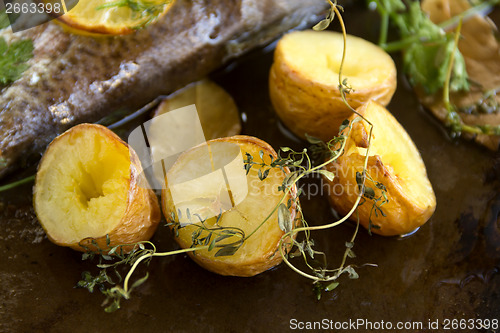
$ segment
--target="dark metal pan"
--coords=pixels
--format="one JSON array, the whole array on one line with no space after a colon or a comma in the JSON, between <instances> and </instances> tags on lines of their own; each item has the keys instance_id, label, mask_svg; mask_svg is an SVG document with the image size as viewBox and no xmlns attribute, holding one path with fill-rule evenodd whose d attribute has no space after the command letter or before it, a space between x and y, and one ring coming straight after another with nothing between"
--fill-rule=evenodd
<instances>
[{"instance_id":1,"label":"dark metal pan","mask_svg":"<svg viewBox=\"0 0 500 333\"><path fill-rule=\"evenodd\" d=\"M432 219L413 235L403 238L370 237L364 229L359 233L354 250L357 256L353 262L358 264L371 263L378 266L359 268L359 279L342 278L338 288L317 300L309 282L283 265L252 278L222 277L200 268L186 256L153 259L149 267L150 277L116 313L105 313L100 305L104 298L97 290L92 295L87 290L74 288L84 270L96 270L95 263L83 262L80 253L53 245L45 236L35 217L31 202L32 188L28 185L0 194L0 332L278 332L316 321L328 326L346 322L375 323L421 322L424 329L439 324L437 331L442 331L447 325L452 331L453 320L496 320L500 318L500 156L470 142L449 140L443 128L428 112L422 108L400 74L398 88L389 108L409 133L420 150L437 197L437 209ZM272 60L272 46L244 57L232 65L213 74L212 78L232 94L245 118L243 133L264 139L277 148L283 146L302 147L307 145L289 136L273 112L268 95L268 73ZM332 265L338 264L343 253L344 244L352 234L353 226L348 223L333 229L312 234L319 249L326 252ZM377 16L360 6L346 8L345 18L349 33L376 41ZM322 224L335 219L325 196L318 195L302 201L310 224ZM169 250L177 247L168 229L161 226L153 240L160 250ZM369 326L358 326L359 331L366 331ZM422 331L417 325L407 331ZM477 326L462 331L477 331Z\"/></svg>"}]
</instances>

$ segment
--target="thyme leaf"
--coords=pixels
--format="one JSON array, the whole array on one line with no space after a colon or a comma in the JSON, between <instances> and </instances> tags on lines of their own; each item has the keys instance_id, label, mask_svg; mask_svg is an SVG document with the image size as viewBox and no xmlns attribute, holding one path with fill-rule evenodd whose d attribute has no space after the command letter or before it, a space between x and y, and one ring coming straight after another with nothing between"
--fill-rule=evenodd
<instances>
[{"instance_id":1,"label":"thyme leaf","mask_svg":"<svg viewBox=\"0 0 500 333\"><path fill-rule=\"evenodd\" d=\"M26 62L33 57L33 44L31 40L25 39L12 42L8 44L4 37L0 37L0 88L13 82L20 78L21 74L30 67ZM0 29L6 28L10 25L10 21L4 9L0 13Z\"/></svg>"},{"instance_id":2,"label":"thyme leaf","mask_svg":"<svg viewBox=\"0 0 500 333\"><path fill-rule=\"evenodd\" d=\"M281 148L276 156L269 155L270 159L265 161L263 151L259 152L260 160L256 160L250 153L245 153L244 166L247 175L254 167L260 180L265 180L271 169L280 170L285 175L278 191L282 192L280 200L274 208L253 231L246 235L242 229L234 227L224 227L219 224L222 217L222 212L212 221L203 220L197 215L199 222L190 221L193 217L187 209L185 213L194 228L191 235L192 243L190 248L162 253L157 253L153 243L142 242L111 247L107 237L107 249L98 249L85 254L83 258L87 259L99 255L100 264L97 266L102 269L96 277L86 274L78 285L92 291L97 285L106 297L106 311L114 311L120 308L120 300L130 298L131 291L145 281L147 276L138 280L129 288L130 277L142 261L149 262L154 256L166 256L189 252L195 253L200 250L216 251L214 257L234 255L248 239L258 231L274 214L278 214L278 225L284 233L279 242L278 250L284 262L297 273L312 280L316 297L320 300L322 292L332 291L339 285L338 278L346 273L351 279L359 278L354 265L347 265L347 259L356 257L352 249L359 227L359 217L353 237L345 244L345 249L340 266L334 269L327 269L326 254L315 249L315 242L310 236L311 231L328 229L340 225L353 215L359 205L371 200L373 205L372 212L385 216L381 207L388 201L384 184L373 181L367 174L367 164L371 142L373 125L360 114L351 121L344 121L337 136L326 143L316 138L308 137L313 146L308 150L296 151L288 147ZM359 121L365 121L371 126L363 171L355 176L360 190L351 211L340 220L324 225L312 227L308 225L299 202L301 191L296 186L299 181L309 175L320 174L329 180L334 180L335 174L325 169L327 165L333 162L343 153L354 124ZM332 8L326 23L321 23L317 29L324 28L337 16L339 20L344 34L344 47L339 76L339 87L343 101L355 113L346 100L345 95L352 91L346 79L342 79L342 68L345 57L345 46L346 30L337 3L327 0ZM184 213L180 210L171 213L166 222L176 237L185 225L179 222ZM116 268L123 264L132 266L124 278L123 286L113 285L113 281L106 271L112 269L121 282L121 278ZM302 257L310 274L294 266L290 261L293 257ZM325 156L316 164L310 153ZM111 255L117 258L114 262L102 264L102 260L107 260ZM299 242L295 237L298 232L304 232L304 239ZM365 186L366 181L372 181L375 189ZM124 254L124 246L133 248L130 253ZM297 211L293 220L290 209ZM98 244L93 240L92 244L95 248Z\"/></svg>"}]
</instances>

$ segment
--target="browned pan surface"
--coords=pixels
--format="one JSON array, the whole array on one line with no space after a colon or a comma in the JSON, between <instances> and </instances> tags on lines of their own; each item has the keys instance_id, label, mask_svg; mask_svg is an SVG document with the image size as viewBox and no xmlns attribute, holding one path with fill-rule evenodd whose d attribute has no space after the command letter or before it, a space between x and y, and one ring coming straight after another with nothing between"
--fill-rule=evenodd
<instances>
[{"instance_id":1,"label":"browned pan surface","mask_svg":"<svg viewBox=\"0 0 500 333\"><path fill-rule=\"evenodd\" d=\"M90 294L86 290L73 288L84 270L96 269L92 264L81 261L81 255L69 249L55 246L45 237L34 216L31 200L31 185L0 195L0 332L268 332L289 331L291 318L300 321L318 321L326 319L336 322L360 319L375 321L422 321L426 326L429 320L460 319L500 319L500 156L468 142L450 142L439 124L423 110L400 76L398 89L389 108L407 130L420 150L437 196L437 209L431 220L412 236L402 239L369 236L363 229L358 236L354 250L357 255L356 264L374 263L379 266L359 269L360 279L354 280L342 279L340 287L316 301L310 283L283 265L253 278L222 277L203 270L185 256L153 260L150 266L150 279L135 292L131 300L123 302L121 310L112 314L105 313L100 305L105 298L97 292ZM214 74L213 78L231 93L247 119L244 125L244 134L254 135L269 142L276 148L283 146L303 147L302 143L292 140L279 130L278 121L271 107L267 91L267 76L272 60L270 48L252 54L226 69ZM346 224L332 230L313 234L319 248L328 254L332 265L339 264L344 246L354 228ZM346 21L350 32L375 41L377 20L363 9L348 7L346 11ZM334 219L325 197L317 196L310 200L303 200L306 213L311 224L322 224ZM166 228L160 228L154 239L160 250L177 248Z\"/></svg>"}]
</instances>

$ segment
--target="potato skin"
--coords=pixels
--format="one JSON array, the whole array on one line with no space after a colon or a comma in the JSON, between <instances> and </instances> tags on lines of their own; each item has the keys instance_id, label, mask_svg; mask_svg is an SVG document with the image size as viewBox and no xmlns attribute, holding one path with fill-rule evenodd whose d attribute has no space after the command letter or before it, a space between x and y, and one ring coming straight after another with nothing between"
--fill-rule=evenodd
<instances>
[{"instance_id":1,"label":"potato skin","mask_svg":"<svg viewBox=\"0 0 500 333\"><path fill-rule=\"evenodd\" d=\"M331 82L322 82L316 79L301 68L294 68L288 59L289 55L284 46L288 38L292 38L296 35L307 33L324 35L327 42L334 32L309 32L294 32L284 36L278 43L274 55L274 61L270 71L269 80L269 89L271 101L276 112L285 125L296 135L304 139L306 134L328 141L338 134L338 130L343 121L353 113L343 102L338 85L338 80ZM360 86L353 86L353 91L346 95L347 102L355 109L369 100L374 100L383 105L388 105L396 89L397 84L396 69L393 60L380 49L381 54L391 69L388 73L384 73L385 77L370 85ZM348 48L360 44L361 39L353 36L348 35ZM368 44L378 50L379 48L366 41L362 41L361 44ZM332 72L332 76L336 78L337 74ZM325 54L318 54L317 57L321 57ZM329 71L325 66L324 71ZM356 40L356 44L350 42ZM340 48L337 52L343 52ZM348 57L345 62L349 62Z\"/></svg>"},{"instance_id":2,"label":"potato skin","mask_svg":"<svg viewBox=\"0 0 500 333\"><path fill-rule=\"evenodd\" d=\"M381 183L386 187L387 202L381 207L386 216L379 214L372 213L371 217L373 224L381 228L371 228L371 232L384 236L394 236L408 234L427 222L434 212L436 207L436 199L431 185L427 178L425 166L418 152L411 139L393 116L384 108L374 102L368 102L356 110L374 122L374 126L387 126L381 134L392 130L405 132L398 142L392 142L396 145L400 144L414 147L411 163L413 172L419 176L412 180L424 182L426 202L417 204L405 182L406 180L400 177L398 170L394 170L391 165L384 165L384 156L375 155L368 158L367 171L368 178ZM344 153L334 162L327 165L327 169L336 175L332 182L324 178L329 186L329 200L331 204L340 214L345 215L351 210L357 198L359 191L356 179L356 172L362 173L365 156L352 151L358 148L368 148L369 126L365 121L359 121L353 124L353 129L347 141ZM368 230L369 226L370 213L373 205L373 200L368 200L357 208L360 223ZM375 123L368 112L369 107L371 112L383 112L384 123ZM365 185L375 190L375 197L381 197L381 191L370 181L366 180ZM380 144L374 138L371 145ZM353 121L357 116L352 115L348 120ZM397 129L391 128L389 126L399 127ZM403 159L408 157L402 155Z\"/></svg>"},{"instance_id":3,"label":"potato skin","mask_svg":"<svg viewBox=\"0 0 500 333\"><path fill-rule=\"evenodd\" d=\"M377 234L384 236L394 236L407 234L413 231L425 223L434 213L435 207L419 207L413 203L399 183L383 164L380 156L370 156L367 167L369 176L385 185L387 192L388 203L384 204L382 208L386 216L372 214L372 222L381 228L371 228L371 232ZM342 174L341 178L336 176L330 185L332 189L338 189L343 189L342 194L337 193L333 190L329 193L329 200L332 206L342 215L346 215L351 209L358 195L358 187L356 181L356 172L362 172L363 169L364 157L359 155L355 156L351 155L349 159L340 159L335 163L329 164L326 169L337 174ZM365 203L357 208L360 224L369 229L369 217L373 202L368 199ZM381 191L371 184L366 184L374 189L376 198L381 195Z\"/></svg>"},{"instance_id":4,"label":"potato skin","mask_svg":"<svg viewBox=\"0 0 500 333\"><path fill-rule=\"evenodd\" d=\"M266 228L269 234L273 233L273 237L272 242L266 244L268 249L263 251L263 247L252 249L256 252L260 252L258 256L252 260L248 260L248 258L240 258L237 251L234 255L224 258L231 258L228 260L220 259L221 257L208 256L203 253L197 253L189 252L188 254L197 264L206 269L217 274L230 276L249 277L259 274L281 263L282 258L279 252L279 242L284 232L279 229L277 220L271 219L261 228ZM246 145L252 145L258 147L258 150L263 150L265 156L271 155L277 157L275 150L266 142L254 137L242 135L233 136L231 137L211 140L208 142L230 142L238 144L243 150ZM171 219L170 215L172 210L170 200L166 188L162 192L162 207L165 218L169 221ZM189 248L191 245L191 237L176 237L175 239L182 248ZM296 227L300 224L300 220L296 219L298 212L294 203L290 209L291 217L296 223L294 227ZM287 239L283 242L290 246L291 240ZM284 245L285 251L288 251L291 247ZM296 188L294 186L292 195L296 195ZM290 172L288 168L285 168L285 172ZM271 222L276 224L271 226ZM293 239L297 236L293 234Z\"/></svg>"},{"instance_id":5,"label":"potato skin","mask_svg":"<svg viewBox=\"0 0 500 333\"><path fill-rule=\"evenodd\" d=\"M44 163L55 146L63 143L65 136L71 135L78 132L85 131L97 131L101 134L108 137L116 145L121 145L126 147L131 156L129 187L125 212L121 220L115 229L108 234L110 239L110 246L132 243L150 239L156 230L161 217L160 209L157 198L152 190L140 187L138 182L142 169L141 163L135 151L130 147L114 133L107 128L103 126L95 124L80 124L68 130L53 140L47 148L38 166L38 170L35 181L34 194L34 203L35 211L38 211L37 193L40 189L39 184L45 174L46 170ZM92 240L96 241L100 249L107 249L107 244L106 235L102 235L102 237L82 239L79 243L74 243L68 242L63 239L56 239L52 237L45 227L43 221L37 212L38 219L41 225L44 229L50 241L57 245L69 247L77 251L98 250L92 244ZM124 248L125 252L132 248Z\"/></svg>"}]
</instances>

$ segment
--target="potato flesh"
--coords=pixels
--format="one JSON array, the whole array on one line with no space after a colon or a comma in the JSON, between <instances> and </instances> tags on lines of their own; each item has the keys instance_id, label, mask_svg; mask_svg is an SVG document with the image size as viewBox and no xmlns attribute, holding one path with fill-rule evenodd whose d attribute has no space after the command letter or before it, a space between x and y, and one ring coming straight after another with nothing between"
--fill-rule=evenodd
<instances>
[{"instance_id":1,"label":"potato flesh","mask_svg":"<svg viewBox=\"0 0 500 333\"><path fill-rule=\"evenodd\" d=\"M195 104L197 109L199 118L201 123L206 140L236 135L240 133L241 127L238 109L232 97L221 87L208 79L204 79L182 89L171 96L161 103L156 112L155 116L190 105Z\"/></svg>"},{"instance_id":2,"label":"potato flesh","mask_svg":"<svg viewBox=\"0 0 500 333\"><path fill-rule=\"evenodd\" d=\"M277 219L277 212L274 212L266 223L259 228L256 233L246 240L239 250L234 255L214 257L218 248L211 250L198 250L193 258L206 268L220 274L227 275L252 276L277 264L276 257L280 255L277 251L277 242L284 233L279 227ZM221 226L239 228L243 230L247 236L263 222L278 204L283 194L276 189L282 184L284 173L278 169L272 169L266 179L262 181L258 178L258 172L257 168L252 168L246 177L248 185L248 193L244 200L231 209L223 213L218 223ZM183 154L169 171L166 178L177 173L192 172L197 173L196 169L200 162L196 160L199 156L199 146ZM246 158L242 155L246 152L251 154L256 162L260 162L259 151L264 150L264 160L269 163L270 159L265 149L252 143L239 143L242 152L241 159ZM192 243L192 234L198 227L189 225L180 229L177 239L182 248L189 248ZM177 210L168 193L164 198L164 207L166 216ZM205 222L207 227L214 227L217 217L212 217ZM238 240L233 236L224 240L221 244L228 244ZM200 237L206 237L207 233L203 232ZM214 165L218 167L218 161L214 160ZM218 270L222 263L223 269Z\"/></svg>"},{"instance_id":3,"label":"potato flesh","mask_svg":"<svg viewBox=\"0 0 500 333\"><path fill-rule=\"evenodd\" d=\"M332 32L303 31L284 36L281 43L283 48L282 52L288 65L312 82L333 86L338 86L338 74L342 58L343 40L341 34ZM394 71L392 59L375 45L355 36L348 36L346 55L343 71L344 78L347 78L349 85L358 90L363 90L367 87L373 87L386 81L388 76ZM374 54L378 56L368 57Z\"/></svg>"},{"instance_id":4,"label":"potato flesh","mask_svg":"<svg viewBox=\"0 0 500 333\"><path fill-rule=\"evenodd\" d=\"M39 171L36 195L36 205L37 213L49 235L57 241L70 244L77 243L85 237L101 237L115 229L124 214L126 207L130 176L130 161L127 147L96 131L79 131L64 137L46 153L42 167Z\"/></svg>"}]
</instances>

